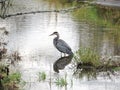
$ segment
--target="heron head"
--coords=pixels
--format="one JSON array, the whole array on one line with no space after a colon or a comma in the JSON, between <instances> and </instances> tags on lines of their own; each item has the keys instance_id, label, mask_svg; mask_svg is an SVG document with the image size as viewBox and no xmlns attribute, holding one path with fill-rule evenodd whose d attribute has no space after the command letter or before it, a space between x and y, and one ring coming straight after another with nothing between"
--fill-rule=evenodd
<instances>
[{"instance_id":1,"label":"heron head","mask_svg":"<svg viewBox=\"0 0 120 90\"><path fill-rule=\"evenodd\" d=\"M50 36L54 35L58 35L58 32L53 32Z\"/></svg>"}]
</instances>

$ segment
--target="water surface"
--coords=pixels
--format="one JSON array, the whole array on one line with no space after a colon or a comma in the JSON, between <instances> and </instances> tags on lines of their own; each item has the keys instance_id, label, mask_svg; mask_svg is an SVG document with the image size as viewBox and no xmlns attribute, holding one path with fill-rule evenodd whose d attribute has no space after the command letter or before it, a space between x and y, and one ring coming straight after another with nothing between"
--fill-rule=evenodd
<instances>
[{"instance_id":1,"label":"water surface","mask_svg":"<svg viewBox=\"0 0 120 90\"><path fill-rule=\"evenodd\" d=\"M88 47L96 49L102 56L108 55L106 56L115 55L119 55L118 49L119 45L116 41L115 36L111 37L111 33L112 30L108 28L98 27L91 26L91 25L85 22L80 21L82 22L76 20L71 14L72 13L64 13L48 12L46 13L41 13L37 14L25 15L13 17L8 18L4 20L0 19L0 28L4 28L9 31L9 36L7 37L8 43L7 47L8 51L9 54L15 51L19 51L20 54L22 58L22 60L18 62L14 65L15 70L19 71L22 75L22 79L26 82L25 86L22 88L25 90L41 90L39 89L46 90L97 90L120 90L120 85L119 87L120 81L119 76L117 76L111 75L112 79L111 79L106 75L103 73L95 77L91 75L90 78L88 74L85 74L80 78L79 74L73 75L72 63L71 63L57 73L54 71L53 66L54 63L61 58L61 55L59 51L57 51L53 45L53 40L54 36L48 36L55 31L58 31L60 35L60 38L65 40L71 47L74 53L80 48L78 47ZM46 10L55 9L54 6L50 6L49 3L46 2L42 0L28 0L21 0L16 2L16 0L15 0L13 4L14 9L10 8L10 13L24 12L42 10ZM67 76L68 85L65 87L58 87L55 83L56 78L60 77L64 77ZM45 82L39 82L38 77L38 73L40 72L45 72L47 76L47 78ZM110 32L105 32L109 30ZM64 63L63 61L62 60L60 61ZM51 82L49 81L52 80Z\"/></svg>"}]
</instances>

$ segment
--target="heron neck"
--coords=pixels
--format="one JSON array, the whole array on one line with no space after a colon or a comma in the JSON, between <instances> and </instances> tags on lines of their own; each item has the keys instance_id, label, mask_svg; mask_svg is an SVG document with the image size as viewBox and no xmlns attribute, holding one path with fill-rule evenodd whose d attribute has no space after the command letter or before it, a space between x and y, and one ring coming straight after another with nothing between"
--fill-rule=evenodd
<instances>
[{"instance_id":1,"label":"heron neck","mask_svg":"<svg viewBox=\"0 0 120 90\"><path fill-rule=\"evenodd\" d=\"M59 36L58 36L54 38L53 42L55 46L57 45L59 38Z\"/></svg>"},{"instance_id":2,"label":"heron neck","mask_svg":"<svg viewBox=\"0 0 120 90\"><path fill-rule=\"evenodd\" d=\"M59 39L59 35L58 33L56 39Z\"/></svg>"}]
</instances>

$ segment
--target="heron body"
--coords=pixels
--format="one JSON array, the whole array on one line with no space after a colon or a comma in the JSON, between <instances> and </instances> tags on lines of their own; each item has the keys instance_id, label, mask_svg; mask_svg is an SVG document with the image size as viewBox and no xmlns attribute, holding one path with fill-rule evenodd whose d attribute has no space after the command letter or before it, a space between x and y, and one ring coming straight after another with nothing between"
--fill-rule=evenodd
<instances>
[{"instance_id":1,"label":"heron body","mask_svg":"<svg viewBox=\"0 0 120 90\"><path fill-rule=\"evenodd\" d=\"M56 48L62 53L72 55L73 53L70 47L64 40L60 39L59 38L59 33L58 32L54 32L54 33L50 35L54 35L58 36L54 38L53 43Z\"/></svg>"}]
</instances>

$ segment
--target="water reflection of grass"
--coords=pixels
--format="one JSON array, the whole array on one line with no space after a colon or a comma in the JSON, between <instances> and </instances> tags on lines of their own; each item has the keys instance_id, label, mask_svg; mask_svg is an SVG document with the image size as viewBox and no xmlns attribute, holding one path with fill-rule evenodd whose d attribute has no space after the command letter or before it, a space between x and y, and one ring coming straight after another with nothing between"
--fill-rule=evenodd
<instances>
[{"instance_id":1,"label":"water reflection of grass","mask_svg":"<svg viewBox=\"0 0 120 90\"><path fill-rule=\"evenodd\" d=\"M66 8L77 5L79 4L75 1L77 0L72 1L74 0L46 0L48 1L50 6L55 6L55 10L56 9Z\"/></svg>"},{"instance_id":2,"label":"water reflection of grass","mask_svg":"<svg viewBox=\"0 0 120 90\"><path fill-rule=\"evenodd\" d=\"M88 81L90 80L97 79L97 71L95 69L91 68L85 68L81 70L80 69L76 70L73 75L77 78L82 79L83 79L85 76Z\"/></svg>"},{"instance_id":3,"label":"water reflection of grass","mask_svg":"<svg viewBox=\"0 0 120 90\"><path fill-rule=\"evenodd\" d=\"M116 28L120 28L119 26L120 22L119 20L120 18L119 19L120 13L120 11L116 9L115 10L113 9L106 8L108 9L104 8L102 8L102 9L96 6L89 5L91 6L87 5L86 6L82 6L84 7L78 9L73 12L72 13L72 14L76 20L80 21L84 21L90 24L92 24L98 26L98 25L101 26L101 25L105 27ZM114 15L115 14L117 15Z\"/></svg>"},{"instance_id":4,"label":"water reflection of grass","mask_svg":"<svg viewBox=\"0 0 120 90\"><path fill-rule=\"evenodd\" d=\"M66 73L64 77L60 77L56 78L55 82L57 86L64 87L62 86L67 86L68 82L67 81L67 75Z\"/></svg>"},{"instance_id":5,"label":"water reflection of grass","mask_svg":"<svg viewBox=\"0 0 120 90\"><path fill-rule=\"evenodd\" d=\"M62 87L67 85L67 81L65 76L65 78L61 77L62 78L57 78L55 82L57 86L58 86Z\"/></svg>"},{"instance_id":6,"label":"water reflection of grass","mask_svg":"<svg viewBox=\"0 0 120 90\"><path fill-rule=\"evenodd\" d=\"M84 79L89 80L87 81L93 80L97 80L98 77L105 78L109 78L109 80L112 80L113 77L111 76L115 76L114 77L118 75L116 72L118 72L120 69L115 68L117 69L116 70L114 69L108 69L110 70L106 69L105 71L105 69L101 71L99 70L97 70L93 68L85 68L83 69L78 69L73 73L75 74L73 74L75 78Z\"/></svg>"},{"instance_id":7,"label":"water reflection of grass","mask_svg":"<svg viewBox=\"0 0 120 90\"><path fill-rule=\"evenodd\" d=\"M92 5L78 2L80 1L78 0L46 0L49 1L50 5L51 6L55 6L55 10L56 9L64 8L63 9L70 7L83 6L79 8L74 10L72 13L73 16L76 20L81 21L87 22L87 23L95 25L99 25L99 26L101 25L105 27L109 27L114 29L117 28L115 29L120 29L119 25L120 23L120 13L119 9L111 7L107 7L98 5ZM93 0L88 0L91 1Z\"/></svg>"}]
</instances>

